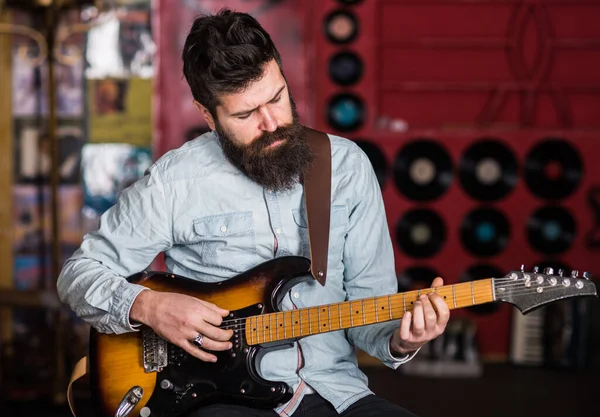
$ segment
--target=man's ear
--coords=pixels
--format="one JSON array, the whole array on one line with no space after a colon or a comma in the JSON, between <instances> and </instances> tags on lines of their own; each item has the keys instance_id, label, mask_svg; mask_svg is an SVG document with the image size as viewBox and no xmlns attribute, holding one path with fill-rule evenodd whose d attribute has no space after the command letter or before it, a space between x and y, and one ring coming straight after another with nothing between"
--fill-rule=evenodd
<instances>
[{"instance_id":1,"label":"man's ear","mask_svg":"<svg viewBox=\"0 0 600 417\"><path fill-rule=\"evenodd\" d=\"M193 102L195 107L196 107L203 117L211 130L215 130L215 122L209 110L203 105L195 100Z\"/></svg>"}]
</instances>

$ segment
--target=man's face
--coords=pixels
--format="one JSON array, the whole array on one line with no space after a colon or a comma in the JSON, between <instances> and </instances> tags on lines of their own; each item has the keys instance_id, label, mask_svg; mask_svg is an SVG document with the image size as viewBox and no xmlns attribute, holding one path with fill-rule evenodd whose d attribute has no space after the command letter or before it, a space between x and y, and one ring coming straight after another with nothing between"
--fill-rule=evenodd
<instances>
[{"instance_id":1,"label":"man's face","mask_svg":"<svg viewBox=\"0 0 600 417\"><path fill-rule=\"evenodd\" d=\"M276 62L272 61L266 65L263 78L249 85L247 89L238 93L221 96L221 103L216 110L216 118L210 127L217 131L225 154L232 163L253 180L268 189L277 190L291 189L297 182L298 176L305 170L313 158L306 141L305 130L299 121L294 102L288 90L286 82Z\"/></svg>"}]
</instances>

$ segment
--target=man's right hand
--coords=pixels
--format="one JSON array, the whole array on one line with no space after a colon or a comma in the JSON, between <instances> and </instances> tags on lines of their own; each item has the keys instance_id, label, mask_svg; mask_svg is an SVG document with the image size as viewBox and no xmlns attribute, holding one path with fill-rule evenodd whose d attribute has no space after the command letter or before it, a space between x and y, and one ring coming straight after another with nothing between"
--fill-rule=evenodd
<instances>
[{"instance_id":1,"label":"man's right hand","mask_svg":"<svg viewBox=\"0 0 600 417\"><path fill-rule=\"evenodd\" d=\"M219 328L223 319L230 312L211 303L189 296L181 294L144 290L136 298L130 311L130 320L139 322L149 326L160 336L183 349L197 358L207 362L215 362L217 357L204 350L220 351L229 350L232 346L230 341L234 331ZM203 335L202 348L196 347L192 342L199 334Z\"/></svg>"}]
</instances>

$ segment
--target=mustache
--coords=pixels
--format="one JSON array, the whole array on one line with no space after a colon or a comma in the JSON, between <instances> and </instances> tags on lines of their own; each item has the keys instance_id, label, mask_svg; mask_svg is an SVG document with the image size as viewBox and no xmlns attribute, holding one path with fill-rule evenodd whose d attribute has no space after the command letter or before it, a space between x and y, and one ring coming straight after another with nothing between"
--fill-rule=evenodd
<instances>
[{"instance_id":1,"label":"mustache","mask_svg":"<svg viewBox=\"0 0 600 417\"><path fill-rule=\"evenodd\" d=\"M275 131L271 132L265 132L260 136L249 144L245 146L247 151L252 153L261 151L265 149L274 143L281 140L292 139L298 134L299 127L293 123L287 126L282 126L278 127Z\"/></svg>"}]
</instances>

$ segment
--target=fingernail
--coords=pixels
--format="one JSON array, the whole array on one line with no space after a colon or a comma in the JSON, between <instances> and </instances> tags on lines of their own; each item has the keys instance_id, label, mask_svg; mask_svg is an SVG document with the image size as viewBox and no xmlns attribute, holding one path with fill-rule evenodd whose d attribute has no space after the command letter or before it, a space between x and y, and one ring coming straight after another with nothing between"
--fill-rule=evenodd
<instances>
[{"instance_id":1,"label":"fingernail","mask_svg":"<svg viewBox=\"0 0 600 417\"><path fill-rule=\"evenodd\" d=\"M214 358L211 358L211 362L214 362L212 363L217 362L217 358L216 357L212 357Z\"/></svg>"},{"instance_id":2,"label":"fingernail","mask_svg":"<svg viewBox=\"0 0 600 417\"><path fill-rule=\"evenodd\" d=\"M231 349L233 345L231 344L233 343L229 343L228 345L228 349Z\"/></svg>"},{"instance_id":3,"label":"fingernail","mask_svg":"<svg viewBox=\"0 0 600 417\"><path fill-rule=\"evenodd\" d=\"M423 302L427 297L426 295L422 294L421 296L420 294L420 298Z\"/></svg>"}]
</instances>

